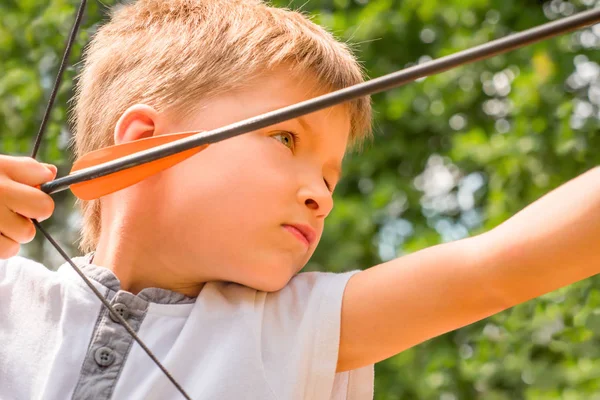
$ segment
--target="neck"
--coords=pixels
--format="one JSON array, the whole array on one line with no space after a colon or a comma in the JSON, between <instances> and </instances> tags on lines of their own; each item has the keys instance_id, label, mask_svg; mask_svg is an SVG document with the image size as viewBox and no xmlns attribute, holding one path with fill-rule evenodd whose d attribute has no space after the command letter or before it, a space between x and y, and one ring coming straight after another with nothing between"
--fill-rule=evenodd
<instances>
[{"instance_id":1,"label":"neck","mask_svg":"<svg viewBox=\"0 0 600 400\"><path fill-rule=\"evenodd\" d=\"M174 251L170 244L169 240L159 233L163 231L158 227L149 227L142 222L150 220L138 217L129 219L125 213L113 212L103 212L110 207L103 207L102 228L93 263L111 270L120 281L121 289L137 294L145 288L154 287L174 291L193 298L198 295L205 282L197 282L192 277L186 276L184 272L189 269L181 258L181 252Z\"/></svg>"}]
</instances>

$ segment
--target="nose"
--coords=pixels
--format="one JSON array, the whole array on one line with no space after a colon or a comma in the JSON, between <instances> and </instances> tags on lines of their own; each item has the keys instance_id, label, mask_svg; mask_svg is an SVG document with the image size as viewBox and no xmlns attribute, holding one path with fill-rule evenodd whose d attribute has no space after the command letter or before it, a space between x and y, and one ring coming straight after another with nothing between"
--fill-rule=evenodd
<instances>
[{"instance_id":1,"label":"nose","mask_svg":"<svg viewBox=\"0 0 600 400\"><path fill-rule=\"evenodd\" d=\"M301 187L298 192L298 200L314 213L319 217L325 218L331 211L333 207L333 202L332 195L322 178L318 180L314 179L309 183L302 186Z\"/></svg>"}]
</instances>

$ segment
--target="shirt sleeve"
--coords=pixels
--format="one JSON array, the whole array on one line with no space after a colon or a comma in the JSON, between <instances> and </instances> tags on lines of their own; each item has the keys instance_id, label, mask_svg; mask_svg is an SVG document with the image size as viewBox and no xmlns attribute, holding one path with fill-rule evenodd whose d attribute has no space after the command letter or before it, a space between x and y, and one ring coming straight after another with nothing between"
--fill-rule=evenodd
<instances>
[{"instance_id":1,"label":"shirt sleeve","mask_svg":"<svg viewBox=\"0 0 600 400\"><path fill-rule=\"evenodd\" d=\"M351 276L359 271L340 274L313 272L302 273L295 276L286 287L277 292L264 294L262 311L261 349L266 378L277 397L286 399L353 400L373 399L373 365L341 373L336 373L340 336L342 300L346 285Z\"/></svg>"}]
</instances>

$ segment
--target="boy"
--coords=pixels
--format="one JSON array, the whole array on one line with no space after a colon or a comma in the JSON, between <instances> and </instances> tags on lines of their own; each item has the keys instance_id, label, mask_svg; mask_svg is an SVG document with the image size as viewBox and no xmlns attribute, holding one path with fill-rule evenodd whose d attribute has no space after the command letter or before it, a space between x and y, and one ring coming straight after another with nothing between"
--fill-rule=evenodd
<instances>
[{"instance_id":1,"label":"boy","mask_svg":"<svg viewBox=\"0 0 600 400\"><path fill-rule=\"evenodd\" d=\"M373 364L416 344L599 272L600 257L595 250L600 236L600 168L595 168L552 192L500 226L480 236L436 246L360 272L342 274L300 273L320 239L347 144L359 141L368 132L369 102L362 99L215 144L188 160L127 189L83 205L84 223L82 249L88 255L75 260L193 399L363 399L372 397ZM360 68L346 48L298 14L267 7L258 1L194 0L140 0L117 10L109 23L99 30L88 50L77 94L75 146L78 156L105 146L168 133L218 127L361 81ZM57 170L29 159L1 156L0 169L0 257L9 259L0 267L0 398L20 399L107 398L148 399L179 398L178 393L67 265L55 272L15 255L20 244L31 240L35 233L28 218L44 219L52 215L52 198L31 187L53 179Z\"/></svg>"}]
</instances>

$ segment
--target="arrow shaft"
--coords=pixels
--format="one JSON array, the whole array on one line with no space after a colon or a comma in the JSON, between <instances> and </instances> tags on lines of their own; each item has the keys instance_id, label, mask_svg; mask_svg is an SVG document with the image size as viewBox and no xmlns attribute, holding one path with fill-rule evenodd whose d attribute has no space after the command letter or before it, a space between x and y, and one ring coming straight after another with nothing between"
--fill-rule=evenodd
<instances>
[{"instance_id":1,"label":"arrow shaft","mask_svg":"<svg viewBox=\"0 0 600 400\"><path fill-rule=\"evenodd\" d=\"M72 184L91 180L194 148L201 145L210 144L269 126L367 95L371 95L407 84L417 79L435 74L469 63L488 58L549 38L600 22L600 8L598 8L555 21L434 60L320 96L289 106L219 128L147 150L73 173L42 185L40 189L49 194L65 190Z\"/></svg>"}]
</instances>

